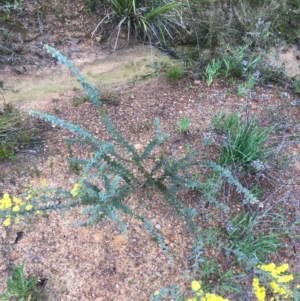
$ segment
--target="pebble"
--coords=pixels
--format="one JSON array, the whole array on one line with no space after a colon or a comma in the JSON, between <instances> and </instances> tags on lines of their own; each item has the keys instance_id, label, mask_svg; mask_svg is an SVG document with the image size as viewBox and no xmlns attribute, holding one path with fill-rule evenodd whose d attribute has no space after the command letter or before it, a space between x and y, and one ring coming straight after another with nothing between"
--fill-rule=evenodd
<instances>
[{"instance_id":1,"label":"pebble","mask_svg":"<svg viewBox=\"0 0 300 301\"><path fill-rule=\"evenodd\" d=\"M300 100L296 99L294 100L289 104L292 106L296 106L300 105Z\"/></svg>"},{"instance_id":2,"label":"pebble","mask_svg":"<svg viewBox=\"0 0 300 301\"><path fill-rule=\"evenodd\" d=\"M159 230L161 229L161 225L160 224L156 224L155 227L158 231Z\"/></svg>"},{"instance_id":3,"label":"pebble","mask_svg":"<svg viewBox=\"0 0 300 301\"><path fill-rule=\"evenodd\" d=\"M196 80L192 83L195 85L200 85L201 83L201 81L200 80Z\"/></svg>"},{"instance_id":4,"label":"pebble","mask_svg":"<svg viewBox=\"0 0 300 301\"><path fill-rule=\"evenodd\" d=\"M134 148L137 150L141 150L143 147L143 145L139 143L135 144L134 143Z\"/></svg>"},{"instance_id":5,"label":"pebble","mask_svg":"<svg viewBox=\"0 0 300 301\"><path fill-rule=\"evenodd\" d=\"M252 102L250 106L252 110L257 110L259 107L257 104L253 103Z\"/></svg>"}]
</instances>

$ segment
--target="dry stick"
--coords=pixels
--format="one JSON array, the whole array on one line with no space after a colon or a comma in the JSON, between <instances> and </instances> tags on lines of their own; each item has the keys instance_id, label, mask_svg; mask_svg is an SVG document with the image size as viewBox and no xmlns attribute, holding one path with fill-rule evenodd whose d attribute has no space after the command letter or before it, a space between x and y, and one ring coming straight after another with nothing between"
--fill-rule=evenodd
<instances>
[{"instance_id":1,"label":"dry stick","mask_svg":"<svg viewBox=\"0 0 300 301\"><path fill-rule=\"evenodd\" d=\"M281 151L285 148L286 148L291 145L297 143L299 143L299 141L297 141L297 139L294 140L287 143L284 142L286 141L282 141L282 142L279 147L275 157L277 159ZM284 136L284 138L286 137L288 136ZM293 136L295 135L290 135Z\"/></svg>"},{"instance_id":2,"label":"dry stick","mask_svg":"<svg viewBox=\"0 0 300 301\"><path fill-rule=\"evenodd\" d=\"M94 35L99 27L104 21L106 18L109 18L109 14L108 14L99 22L94 30L91 35L91 37L92 39Z\"/></svg>"},{"instance_id":3,"label":"dry stick","mask_svg":"<svg viewBox=\"0 0 300 301\"><path fill-rule=\"evenodd\" d=\"M5 227L5 232L6 234L5 239L6 253L9 265L10 266L12 266L11 251L10 243L9 241L11 229L9 227Z\"/></svg>"},{"instance_id":4,"label":"dry stick","mask_svg":"<svg viewBox=\"0 0 300 301\"><path fill-rule=\"evenodd\" d=\"M288 192L286 195L281 198L275 203L267 208L261 216L262 217L266 215L270 210L276 206L281 202L285 200L290 197L290 196L292 193L293 192Z\"/></svg>"},{"instance_id":5,"label":"dry stick","mask_svg":"<svg viewBox=\"0 0 300 301\"><path fill-rule=\"evenodd\" d=\"M117 43L118 41L121 28L121 27L123 23L126 19L128 17L124 17L119 23L118 25L118 29L117 36L114 48L114 52L116 48L117 47Z\"/></svg>"}]
</instances>

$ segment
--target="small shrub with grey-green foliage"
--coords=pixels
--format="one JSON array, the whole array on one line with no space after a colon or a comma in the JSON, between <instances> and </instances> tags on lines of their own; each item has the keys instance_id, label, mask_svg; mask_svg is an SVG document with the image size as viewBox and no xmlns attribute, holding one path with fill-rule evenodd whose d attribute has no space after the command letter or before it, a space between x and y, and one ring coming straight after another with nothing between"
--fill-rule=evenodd
<instances>
[{"instance_id":1,"label":"small shrub with grey-green foliage","mask_svg":"<svg viewBox=\"0 0 300 301\"><path fill-rule=\"evenodd\" d=\"M68 143L78 143L90 146L94 150L91 159L72 158L72 162L81 168L82 175L77 182L81 188L76 199L71 198L67 191L57 190L56 194L63 193L66 203L62 202L55 208L72 207L81 204L86 206L82 213L88 216L87 220L81 224L90 224L98 222L107 217L122 224L117 213L118 210L134 215L139 218L144 219L136 214L126 205L125 198L138 187L155 189L164 195L165 199L184 220L189 227L195 231L196 227L194 222L195 210L187 207L178 199L176 192L180 189L200 189L206 184L194 180L194 178L189 176L189 170L197 165L204 166L213 170L238 189L251 204L256 198L246 189L241 186L232 176L230 172L213 163L201 161L194 159L198 151L194 151L175 161L171 156L163 155L156 157L150 156L152 151L168 139L169 135L161 132L159 120L154 121L155 129L153 138L139 155L133 145L122 136L115 128L105 113L99 115L114 143L99 140L78 125L71 124L54 116L31 111L32 116L43 119L76 135L78 139L68 139ZM87 95L93 99L92 103L97 105L101 104L99 96L95 96L96 90L78 74L77 79L82 85ZM77 70L56 50L46 47L57 59L77 74ZM152 170L148 170L144 165L153 158ZM125 151L120 153L115 149L115 143ZM139 177L132 173L133 168L139 171ZM102 182L100 186L95 183L94 179Z\"/></svg>"},{"instance_id":2,"label":"small shrub with grey-green foliage","mask_svg":"<svg viewBox=\"0 0 300 301\"><path fill-rule=\"evenodd\" d=\"M87 158L74 157L72 153L71 163L80 169L77 182L71 191L63 188L48 189L41 195L32 195L31 203L36 210L67 210L73 207L82 207L82 213L86 218L76 224L80 226L98 223L107 218L117 223L124 234L128 225L123 221L120 212L127 214L143 222L145 229L154 240L160 244L167 257L172 260L163 238L154 228L149 220L143 215L134 211L129 205L127 201L132 194L141 188L148 192L152 190L163 196L166 202L183 220L194 240L190 258L190 270L186 272L187 277L201 279L201 270L208 269L203 276L203 288L211 289L209 276L215 277L219 280L213 291L237 293L239 289L237 278L232 272L232 268L243 266L247 272L265 259L266 251L273 254L280 246L277 233L268 231L259 231L258 225L273 207L267 207L262 215L259 211L261 201L257 199L261 194L260 189L254 185L244 186L234 175L231 165L242 167L236 169L241 170L246 167L260 169L264 166L264 159L272 152L264 145L272 128L263 129L258 126L255 118L244 121L238 114L225 114L221 111L213 120L213 127L224 134L224 141L220 148L220 158L215 162L203 160L198 150L190 151L181 157L175 158L167 152L159 151L162 145L168 143L169 135L161 131L159 119L154 120L154 129L152 138L142 150L137 151L132 143L125 138L114 126L104 110L100 106L101 102L98 95L96 105L98 106L99 118L107 132L107 141L100 140L77 124L71 124L52 115L31 111L31 115L51 123L74 134L76 138L66 140L70 144L79 144L89 147L91 156ZM230 267L224 271L217 268L211 258L205 258L205 248L213 245L218 253L227 256ZM151 300L161 300L166 296L178 301L183 298L178 285L173 285L168 288L159 290L159 294L152 295ZM202 219L206 221L205 212L220 213L217 217L218 227L216 231L203 231L200 226L210 227L210 223L198 223ZM197 195L196 206L184 197L191 191ZM87 94L91 93L91 88L80 75L78 79ZM235 207L232 203L238 204L238 208L251 208L246 212L234 213ZM230 195L224 202L226 189L234 192L234 198ZM60 62L65 62L60 53L54 52ZM216 219L215 215L209 222ZM214 206L213 210L206 208ZM149 124L148 129L152 128Z\"/></svg>"}]
</instances>

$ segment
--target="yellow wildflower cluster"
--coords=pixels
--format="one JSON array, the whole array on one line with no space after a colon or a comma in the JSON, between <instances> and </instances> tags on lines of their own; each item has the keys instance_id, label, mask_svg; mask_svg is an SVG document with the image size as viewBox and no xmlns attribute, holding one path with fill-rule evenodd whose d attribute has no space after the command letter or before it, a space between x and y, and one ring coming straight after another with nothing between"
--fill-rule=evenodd
<instances>
[{"instance_id":1,"label":"yellow wildflower cluster","mask_svg":"<svg viewBox=\"0 0 300 301\"><path fill-rule=\"evenodd\" d=\"M70 195L71 193L72 197L75 197L79 194L80 190L80 185L77 183L76 183L70 192Z\"/></svg>"},{"instance_id":2,"label":"yellow wildflower cluster","mask_svg":"<svg viewBox=\"0 0 300 301\"><path fill-rule=\"evenodd\" d=\"M31 204L27 204L16 197L11 198L8 193L4 193L3 197L0 200L0 209L4 214L4 218L3 225L7 227L11 225L13 217L14 217L14 222L17 223L19 222L19 218L18 213L19 212L25 209L26 211L30 211L33 207ZM31 196L27 196L26 200L30 200Z\"/></svg>"},{"instance_id":3,"label":"yellow wildflower cluster","mask_svg":"<svg viewBox=\"0 0 300 301\"><path fill-rule=\"evenodd\" d=\"M277 266L273 263L271 263L267 265L262 265L258 266L259 269L268 272L277 282L282 283L287 283L293 280L293 275L279 275L285 272L289 269L289 265L288 264L284 264L280 266L276 267Z\"/></svg>"},{"instance_id":4,"label":"yellow wildflower cluster","mask_svg":"<svg viewBox=\"0 0 300 301\"><path fill-rule=\"evenodd\" d=\"M288 288L285 284L293 280L293 275L289 274L284 274L289 268L289 264L283 264L277 267L274 263L269 263L271 264L261 265L257 266L259 270L266 272L264 280L266 276L268 280L268 286L274 296L271 300L277 299L279 301L280 297L285 299L293 297L293 293L290 288ZM266 296L266 290L264 286L259 287L259 279L254 277L253 282L253 290L256 297L259 301L264 301Z\"/></svg>"},{"instance_id":5,"label":"yellow wildflower cluster","mask_svg":"<svg viewBox=\"0 0 300 301\"><path fill-rule=\"evenodd\" d=\"M259 286L259 280L258 278L254 278L252 283L253 291L258 301L264 301L266 296L266 290L263 286Z\"/></svg>"},{"instance_id":6,"label":"yellow wildflower cluster","mask_svg":"<svg viewBox=\"0 0 300 301\"><path fill-rule=\"evenodd\" d=\"M201 290L201 285L198 281L194 280L191 283L191 288L195 296L196 297L185 300L187 301L230 301L227 299L225 299L217 295L208 293L204 294L203 290ZM156 297L160 295L160 293L159 291L155 291L152 295ZM163 301L165 301L164 299Z\"/></svg>"},{"instance_id":7,"label":"yellow wildflower cluster","mask_svg":"<svg viewBox=\"0 0 300 301\"><path fill-rule=\"evenodd\" d=\"M204 294L203 290L201 290L201 285L197 280L196 282L195 280L191 282L191 287L196 296L196 298L191 298L185 301L198 301L196 300L205 301L230 301L227 299L225 299L221 297L214 294L208 293ZM199 298L200 296L200 300Z\"/></svg>"}]
</instances>

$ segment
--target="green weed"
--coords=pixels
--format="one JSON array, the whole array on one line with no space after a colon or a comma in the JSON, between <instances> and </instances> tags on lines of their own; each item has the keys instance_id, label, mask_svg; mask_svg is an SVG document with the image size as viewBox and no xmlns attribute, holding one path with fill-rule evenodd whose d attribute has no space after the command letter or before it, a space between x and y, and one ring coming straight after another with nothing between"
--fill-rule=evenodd
<instances>
[{"instance_id":1,"label":"green weed","mask_svg":"<svg viewBox=\"0 0 300 301\"><path fill-rule=\"evenodd\" d=\"M204 291L213 291L219 293L223 295L230 293L238 293L240 290L240 285L237 280L237 277L232 269L230 269L224 273L220 268L218 264L213 260L204 259L206 260L200 265L201 273L200 277Z\"/></svg>"},{"instance_id":2,"label":"green weed","mask_svg":"<svg viewBox=\"0 0 300 301\"><path fill-rule=\"evenodd\" d=\"M295 81L295 91L296 93L300 93L300 79L299 79Z\"/></svg>"},{"instance_id":3,"label":"green weed","mask_svg":"<svg viewBox=\"0 0 300 301\"><path fill-rule=\"evenodd\" d=\"M218 75L221 67L221 63L219 60L213 59L212 58L211 64L208 64L205 69L204 74L204 76L206 80L207 86L209 86L212 84L214 77Z\"/></svg>"},{"instance_id":4,"label":"green weed","mask_svg":"<svg viewBox=\"0 0 300 301\"><path fill-rule=\"evenodd\" d=\"M183 66L175 65L177 66L173 66L169 68L166 74L166 75L168 79L168 80L172 81L176 81L182 77L184 73L184 71L182 67Z\"/></svg>"},{"instance_id":5,"label":"green weed","mask_svg":"<svg viewBox=\"0 0 300 301\"><path fill-rule=\"evenodd\" d=\"M223 63L225 67L223 70L224 74L226 78L229 76L233 69L234 68L236 67L236 63L232 57L226 55L225 57L225 55L222 57Z\"/></svg>"},{"instance_id":6,"label":"green weed","mask_svg":"<svg viewBox=\"0 0 300 301\"><path fill-rule=\"evenodd\" d=\"M38 300L37 298L34 298L36 294L34 291L34 287L35 287L37 283L37 279L34 277L32 277L28 280L26 280L24 274L24 269L25 263L24 260L20 267L16 266L13 266L12 274L12 278L9 280L7 280L7 288L5 292L1 295L0 294L0 299L5 300L11 300L11 298L15 298L19 301Z\"/></svg>"},{"instance_id":7,"label":"green weed","mask_svg":"<svg viewBox=\"0 0 300 301\"><path fill-rule=\"evenodd\" d=\"M80 175L82 168L79 163L74 161L71 159L68 164L68 167L70 171L77 175Z\"/></svg>"},{"instance_id":8,"label":"green weed","mask_svg":"<svg viewBox=\"0 0 300 301\"><path fill-rule=\"evenodd\" d=\"M232 164L236 164L242 166L248 166L257 159L262 161L268 157L271 153L269 149L264 146L268 136L275 127L270 127L266 129L262 129L258 127L256 117L248 120L242 121L237 113L225 115L222 111L212 121L214 128L219 130L224 131L225 136L222 143L221 154L218 163L222 166L227 166Z\"/></svg>"},{"instance_id":9,"label":"green weed","mask_svg":"<svg viewBox=\"0 0 300 301\"><path fill-rule=\"evenodd\" d=\"M187 133L190 126L190 119L188 117L184 117L180 119L177 124L176 129L179 133Z\"/></svg>"},{"instance_id":10,"label":"green weed","mask_svg":"<svg viewBox=\"0 0 300 301\"><path fill-rule=\"evenodd\" d=\"M37 177L38 179L41 175L41 172L35 164L30 170L30 174L32 178Z\"/></svg>"},{"instance_id":11,"label":"green weed","mask_svg":"<svg viewBox=\"0 0 300 301\"><path fill-rule=\"evenodd\" d=\"M2 112L0 109L0 161L8 158L14 160L15 156L14 155L15 151L20 144L25 144L29 143L31 139L30 134L23 124L21 114L15 110L11 104L8 103L4 105Z\"/></svg>"},{"instance_id":12,"label":"green weed","mask_svg":"<svg viewBox=\"0 0 300 301\"><path fill-rule=\"evenodd\" d=\"M144 126L147 131L149 131L150 130L152 125L150 121L148 120L149 119L145 120Z\"/></svg>"},{"instance_id":13,"label":"green weed","mask_svg":"<svg viewBox=\"0 0 300 301\"><path fill-rule=\"evenodd\" d=\"M238 84L237 91L237 95L240 97L244 97L245 95L246 94L251 91L252 88L254 87L255 83L252 73L247 76L247 81L239 85Z\"/></svg>"},{"instance_id":14,"label":"green weed","mask_svg":"<svg viewBox=\"0 0 300 301\"><path fill-rule=\"evenodd\" d=\"M52 157L50 160L49 166L51 171L51 176L53 173L54 161Z\"/></svg>"},{"instance_id":15,"label":"green weed","mask_svg":"<svg viewBox=\"0 0 300 301\"><path fill-rule=\"evenodd\" d=\"M249 213L243 214L237 213L233 214L228 225L227 226L227 230L224 234L227 240L226 247L226 254L228 257L231 253L236 256L238 261L242 262L246 266L250 265L249 264L246 259L252 260L257 260L257 262L263 262L269 254L276 253L277 249L281 244L278 239L278 235L274 232L266 233L259 231L259 233L254 233L253 227L256 222L256 216Z\"/></svg>"}]
</instances>

